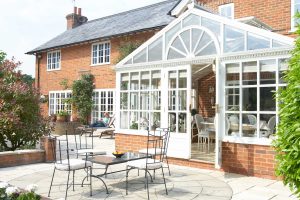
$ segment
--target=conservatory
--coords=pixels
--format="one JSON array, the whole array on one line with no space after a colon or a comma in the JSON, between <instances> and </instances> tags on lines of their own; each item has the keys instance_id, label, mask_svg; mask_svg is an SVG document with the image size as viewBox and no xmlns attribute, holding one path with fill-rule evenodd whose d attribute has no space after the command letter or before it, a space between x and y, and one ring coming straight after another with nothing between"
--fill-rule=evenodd
<instances>
[{"instance_id":1,"label":"conservatory","mask_svg":"<svg viewBox=\"0 0 300 200\"><path fill-rule=\"evenodd\" d=\"M216 168L221 168L222 156L226 156L222 150L222 143L235 143L251 145L270 145L278 117L278 107L273 92L286 85L282 78L293 46L294 39L217 15L195 8L190 8L124 59L116 66L117 77L116 84L117 114L116 132L128 136L145 136L147 127L169 127L171 131L168 153L169 157L185 159L198 159L214 163ZM200 117L201 125L195 123ZM208 135L208 141L202 134ZM198 113L193 117L191 113Z\"/></svg>"}]
</instances>

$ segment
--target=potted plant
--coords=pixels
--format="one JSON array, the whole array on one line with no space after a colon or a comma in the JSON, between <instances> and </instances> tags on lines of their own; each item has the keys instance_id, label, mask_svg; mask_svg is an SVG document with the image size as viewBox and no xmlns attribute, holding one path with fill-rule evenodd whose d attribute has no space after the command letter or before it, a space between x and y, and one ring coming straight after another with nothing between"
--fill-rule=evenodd
<instances>
[{"instance_id":1,"label":"potted plant","mask_svg":"<svg viewBox=\"0 0 300 200\"><path fill-rule=\"evenodd\" d=\"M60 122L67 122L68 121L68 117L69 115L67 111L60 111L57 115L57 121Z\"/></svg>"}]
</instances>

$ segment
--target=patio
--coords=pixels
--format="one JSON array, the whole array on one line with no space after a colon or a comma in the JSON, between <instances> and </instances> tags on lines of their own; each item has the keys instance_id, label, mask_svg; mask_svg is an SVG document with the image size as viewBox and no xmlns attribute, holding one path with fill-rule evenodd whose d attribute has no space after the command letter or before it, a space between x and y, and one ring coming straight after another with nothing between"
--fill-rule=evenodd
<instances>
[{"instance_id":1,"label":"patio","mask_svg":"<svg viewBox=\"0 0 300 200\"><path fill-rule=\"evenodd\" d=\"M276 199L297 199L291 195L291 193L288 188L284 187L281 181L271 180L226 173L217 171L200 169L171 165L172 176L166 176L169 195L165 195L164 186L161 184L150 184L150 199L212 199L216 200L221 199ZM142 173L138 177L136 171L132 171L129 177L129 194L125 196L125 172L109 175L104 179L108 186L110 194L106 194L103 185L100 181L93 179L93 196L89 197L89 186L80 187L75 185L75 192L70 188L68 194L69 199L147 199L147 194L143 182L144 179ZM6 181L13 185L24 188L29 184L36 183L39 187L37 193L47 197L52 172L54 164L43 163L37 164L6 168L0 168L0 181ZM109 156L114 150L114 139L102 139L94 138L95 146L103 148ZM59 199L64 197L65 186L53 187L51 195L51 199ZM54 182L59 183L66 183L67 174L63 172L57 172ZM74 180L80 183L85 174L77 172ZM125 168L125 166L120 164L109 168L112 171ZM160 175L158 172L155 181L160 182ZM96 172L103 173L100 168L93 171Z\"/></svg>"}]
</instances>

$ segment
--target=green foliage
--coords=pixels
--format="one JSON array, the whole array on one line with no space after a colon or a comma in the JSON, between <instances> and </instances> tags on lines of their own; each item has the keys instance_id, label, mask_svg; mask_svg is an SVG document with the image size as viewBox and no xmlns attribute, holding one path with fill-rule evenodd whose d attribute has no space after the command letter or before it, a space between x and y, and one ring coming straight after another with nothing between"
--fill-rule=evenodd
<instances>
[{"instance_id":1,"label":"green foliage","mask_svg":"<svg viewBox=\"0 0 300 200\"><path fill-rule=\"evenodd\" d=\"M56 115L61 116L69 116L69 113L66 111L61 111Z\"/></svg>"},{"instance_id":2,"label":"green foliage","mask_svg":"<svg viewBox=\"0 0 300 200\"><path fill-rule=\"evenodd\" d=\"M90 74L86 74L82 75L80 80L75 80L72 86L72 99L73 109L76 109L80 118L83 123L88 124L88 118L90 115L93 107L93 103L92 98L94 86L93 84L94 78L94 76Z\"/></svg>"},{"instance_id":3,"label":"green foliage","mask_svg":"<svg viewBox=\"0 0 300 200\"><path fill-rule=\"evenodd\" d=\"M130 127L130 129L136 129L137 131L138 127L138 124L137 123L133 121Z\"/></svg>"},{"instance_id":4,"label":"green foliage","mask_svg":"<svg viewBox=\"0 0 300 200\"><path fill-rule=\"evenodd\" d=\"M6 55L6 53L0 50L0 64L2 64L5 59Z\"/></svg>"},{"instance_id":5,"label":"green foliage","mask_svg":"<svg viewBox=\"0 0 300 200\"><path fill-rule=\"evenodd\" d=\"M69 83L68 79L64 78L60 83L60 84L63 88L65 90L69 89Z\"/></svg>"},{"instance_id":6,"label":"green foliage","mask_svg":"<svg viewBox=\"0 0 300 200\"><path fill-rule=\"evenodd\" d=\"M28 85L32 85L34 83L35 79L30 75L24 74L22 77L22 81L28 84Z\"/></svg>"},{"instance_id":7,"label":"green foliage","mask_svg":"<svg viewBox=\"0 0 300 200\"><path fill-rule=\"evenodd\" d=\"M141 45L141 42L137 42L127 41L128 42L124 42L120 44L119 49L119 56L117 60L117 64L119 62L131 53Z\"/></svg>"},{"instance_id":8,"label":"green foliage","mask_svg":"<svg viewBox=\"0 0 300 200\"><path fill-rule=\"evenodd\" d=\"M25 83L23 79L23 75L17 69L21 62L15 62L14 59L10 60L5 60L1 55L0 73L1 71L0 78L0 141L1 149L6 151L9 150L15 150L24 146L34 146L43 132L43 120L40 114L39 101L39 95L32 85Z\"/></svg>"},{"instance_id":9,"label":"green foliage","mask_svg":"<svg viewBox=\"0 0 300 200\"><path fill-rule=\"evenodd\" d=\"M289 68L285 75L285 80L288 84L286 88L281 89L277 92L280 110L279 114L280 122L278 126L277 133L277 138L274 142L275 148L277 152L276 158L277 162L277 166L276 173L283 177L283 182L291 188L300 198L300 38L298 37L296 41L294 50L292 52L292 56L289 62ZM300 36L300 30L299 25L296 32ZM300 17L299 13L297 13L297 18Z\"/></svg>"}]
</instances>

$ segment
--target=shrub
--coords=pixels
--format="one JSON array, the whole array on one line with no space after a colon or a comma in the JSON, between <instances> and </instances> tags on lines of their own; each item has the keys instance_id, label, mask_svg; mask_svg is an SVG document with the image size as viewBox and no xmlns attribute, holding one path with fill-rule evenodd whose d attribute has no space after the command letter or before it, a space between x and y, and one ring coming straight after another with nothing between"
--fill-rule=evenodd
<instances>
[{"instance_id":1,"label":"shrub","mask_svg":"<svg viewBox=\"0 0 300 200\"><path fill-rule=\"evenodd\" d=\"M85 124L88 124L88 119L91 113L93 106L93 101L92 99L94 86L93 82L94 80L94 76L90 74L83 74L80 80L77 80L73 82L72 89L72 93L71 102L73 106L73 109L75 109L79 116L81 121Z\"/></svg>"},{"instance_id":2,"label":"shrub","mask_svg":"<svg viewBox=\"0 0 300 200\"><path fill-rule=\"evenodd\" d=\"M277 133L277 138L274 142L277 153L276 157L277 163L277 170L276 168L277 175L282 175L284 184L287 185L300 197L300 129L300 38L298 37L296 41L294 50L292 52L292 56L289 62L289 68L284 77L287 83L287 87L279 90L277 93L278 95L279 106L280 110L279 114L280 122L278 126ZM299 36L300 32L299 25L296 32ZM299 12L296 17L299 18Z\"/></svg>"},{"instance_id":3,"label":"shrub","mask_svg":"<svg viewBox=\"0 0 300 200\"><path fill-rule=\"evenodd\" d=\"M21 63L14 60L5 60L5 54L0 51L0 123L0 141L1 149L6 151L9 150L15 150L18 148L25 146L34 146L43 132L43 121L40 114L39 101L39 93L35 90L31 84L24 82L23 76L20 71L17 71L17 68Z\"/></svg>"}]
</instances>

